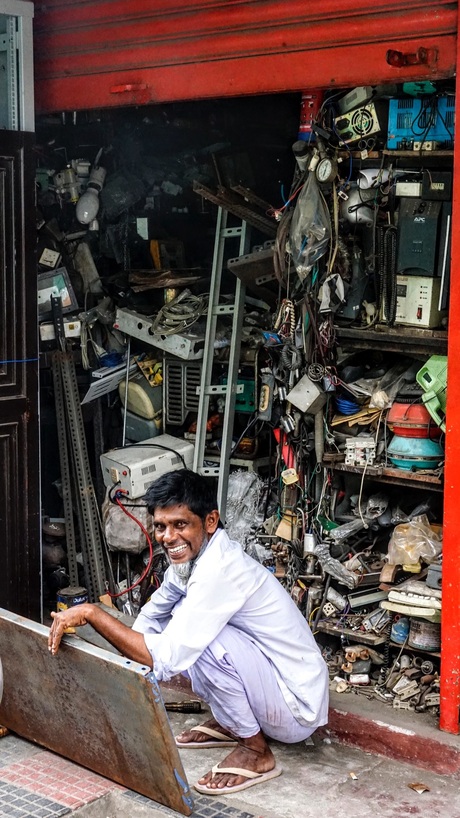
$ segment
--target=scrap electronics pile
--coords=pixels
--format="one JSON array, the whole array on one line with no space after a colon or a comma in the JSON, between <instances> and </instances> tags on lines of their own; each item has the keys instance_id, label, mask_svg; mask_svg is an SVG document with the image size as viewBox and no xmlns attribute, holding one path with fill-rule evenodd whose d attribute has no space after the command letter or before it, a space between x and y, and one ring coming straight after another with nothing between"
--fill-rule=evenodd
<instances>
[{"instance_id":1,"label":"scrap electronics pile","mask_svg":"<svg viewBox=\"0 0 460 818\"><path fill-rule=\"evenodd\" d=\"M134 613L160 582L165 560L132 518L137 517L151 534L141 497L155 476L184 465L224 478L227 526L249 552L275 572L312 627L327 660L335 689L375 695L401 709L434 710L438 707L442 547L442 484L447 376L446 339L449 278L454 88L448 83L420 82L302 95L299 133L283 134L285 165L274 153L261 163L254 143L243 148L235 107L232 114L239 147L231 144L231 118L213 114L200 132L190 107L174 123L171 113L152 108L128 126L121 121L75 119L38 150L39 303L44 405L52 395L64 434L60 439L61 471L55 480L64 502L61 516L51 506L46 523L48 596L64 584L82 584L95 600L107 590L123 610ZM267 176L279 186L280 173L285 173L281 205L269 204ZM86 498L96 492L101 515ZM53 478L45 461L44 480ZM216 141L205 141L206 127Z\"/></svg>"}]
</instances>

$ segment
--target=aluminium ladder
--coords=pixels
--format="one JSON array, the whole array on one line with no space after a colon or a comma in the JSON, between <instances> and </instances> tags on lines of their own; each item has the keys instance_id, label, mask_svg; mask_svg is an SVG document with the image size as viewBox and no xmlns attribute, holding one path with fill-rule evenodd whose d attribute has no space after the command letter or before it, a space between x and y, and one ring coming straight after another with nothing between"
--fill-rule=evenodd
<instances>
[{"instance_id":1,"label":"aluminium ladder","mask_svg":"<svg viewBox=\"0 0 460 818\"><path fill-rule=\"evenodd\" d=\"M239 227L227 227L228 211L219 206L217 220L205 339L200 386L198 390L199 400L193 470L205 476L218 477L218 506L221 518L225 522L229 473L230 469L230 456L233 444L233 430L236 396L237 392L243 389L237 386L245 297L245 286L240 279L235 278L236 284L234 305L219 304L220 297L222 274L229 244L239 239L239 256L244 255L248 252L249 228L244 220ZM215 467L205 465L206 436L210 396L219 394L225 396L225 402L220 459L220 465ZM233 320L228 365L227 385L212 384L212 376L217 320L221 315L233 315Z\"/></svg>"}]
</instances>

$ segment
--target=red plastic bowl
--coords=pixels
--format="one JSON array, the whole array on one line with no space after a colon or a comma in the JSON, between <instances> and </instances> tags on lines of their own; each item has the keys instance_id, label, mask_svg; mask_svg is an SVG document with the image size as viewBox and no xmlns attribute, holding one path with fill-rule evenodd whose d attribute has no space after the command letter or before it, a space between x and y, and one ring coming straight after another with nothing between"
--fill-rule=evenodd
<instances>
[{"instance_id":1,"label":"red plastic bowl","mask_svg":"<svg viewBox=\"0 0 460 818\"><path fill-rule=\"evenodd\" d=\"M394 434L404 437L438 439L442 433L440 428L435 424L429 413L423 404L418 404L394 403L389 412L387 418L387 425Z\"/></svg>"}]
</instances>

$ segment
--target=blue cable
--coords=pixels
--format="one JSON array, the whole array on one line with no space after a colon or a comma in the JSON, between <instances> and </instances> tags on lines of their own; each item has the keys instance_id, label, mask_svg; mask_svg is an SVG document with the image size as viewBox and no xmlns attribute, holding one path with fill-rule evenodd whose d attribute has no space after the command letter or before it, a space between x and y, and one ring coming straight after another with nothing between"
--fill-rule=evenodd
<instances>
[{"instance_id":1,"label":"blue cable","mask_svg":"<svg viewBox=\"0 0 460 818\"><path fill-rule=\"evenodd\" d=\"M19 363L31 362L35 362L39 361L39 358L27 358L25 359L16 359L4 360L0 361L0 365L6 364Z\"/></svg>"}]
</instances>

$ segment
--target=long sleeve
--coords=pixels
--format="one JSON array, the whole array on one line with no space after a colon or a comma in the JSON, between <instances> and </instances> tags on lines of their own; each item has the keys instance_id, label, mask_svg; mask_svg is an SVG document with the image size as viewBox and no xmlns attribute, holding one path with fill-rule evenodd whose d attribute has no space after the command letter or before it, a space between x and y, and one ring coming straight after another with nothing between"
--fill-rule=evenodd
<instances>
[{"instance_id":1,"label":"long sleeve","mask_svg":"<svg viewBox=\"0 0 460 818\"><path fill-rule=\"evenodd\" d=\"M137 629L144 633L145 642L152 656L155 674L159 680L166 680L176 674L188 669L215 638L236 612L241 609L250 591L247 581L247 576L241 576L240 567L231 559L231 553L220 551L217 561L211 549L207 550L198 561L186 588L186 595L178 598L166 627L159 632L156 626L159 614L165 615L167 603L171 598L170 589L164 589L163 598L156 603L156 598L162 589L155 593L152 600L152 608L147 604L136 621Z\"/></svg>"}]
</instances>

